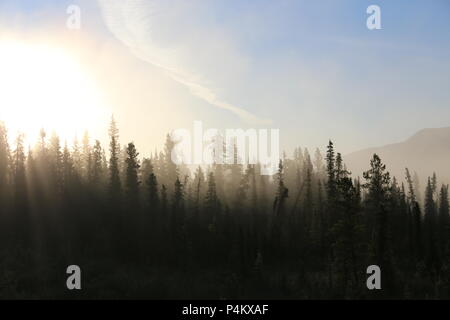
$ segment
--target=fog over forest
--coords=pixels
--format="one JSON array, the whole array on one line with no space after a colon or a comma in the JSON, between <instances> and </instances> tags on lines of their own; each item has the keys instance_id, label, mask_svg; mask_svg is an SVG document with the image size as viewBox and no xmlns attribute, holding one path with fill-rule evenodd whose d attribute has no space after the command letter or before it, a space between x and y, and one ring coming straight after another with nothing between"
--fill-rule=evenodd
<instances>
[{"instance_id":1,"label":"fog over forest","mask_svg":"<svg viewBox=\"0 0 450 320\"><path fill-rule=\"evenodd\" d=\"M177 166L170 160L174 143L168 134L164 149L142 160L133 142L120 146L119 130L114 118L109 127L109 146L102 146L98 140L92 143L87 135L71 147L63 145L56 134L48 136L42 129L39 140L32 148L26 149L20 134L14 144L9 145L5 125L0 125L0 250L2 269L0 282L9 284L0 288L0 298L67 298L70 293L60 284L65 274L59 271L76 262L87 276L80 297L91 298L284 298L288 299L359 298L448 298L450 291L450 254L448 185L439 184L439 172L425 180L425 193L420 193L414 175L407 168L404 176L394 177L377 154L373 154L361 178L356 178L350 174L341 155L330 140L323 156L318 149L310 153L307 149L297 148L292 157L282 156L274 176L261 175L260 165L241 165L235 152L234 164L213 164L204 169L198 167L192 172L184 165ZM382 290L368 291L365 282L367 266L376 264L383 270Z\"/></svg>"}]
</instances>

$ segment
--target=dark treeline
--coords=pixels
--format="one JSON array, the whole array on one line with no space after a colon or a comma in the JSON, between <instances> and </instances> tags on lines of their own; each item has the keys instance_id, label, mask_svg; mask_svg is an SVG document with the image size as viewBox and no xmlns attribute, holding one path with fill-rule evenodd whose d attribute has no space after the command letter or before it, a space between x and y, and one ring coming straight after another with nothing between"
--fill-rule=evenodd
<instances>
[{"instance_id":1,"label":"dark treeline","mask_svg":"<svg viewBox=\"0 0 450 320\"><path fill-rule=\"evenodd\" d=\"M47 136L43 130L36 145L27 149L21 136L9 147L5 126L0 124L0 298L218 298L331 299L450 298L450 246L448 185L439 186L435 174L428 180L423 200L418 202L418 191L407 169L401 180L390 176L380 158L374 154L363 177L354 179L347 170L341 156L330 141L324 159L318 150L312 158L307 149L296 149L292 158L282 157L275 176L260 175L260 165L218 164L197 168L191 174L186 166L176 166L171 160L172 141L168 137L163 151L141 160L133 142L120 147L118 130L113 119L110 129L110 144L106 148L97 141L91 145L87 134L81 143L75 141L72 147L63 146L56 135ZM66 287L66 268L74 263L82 269L82 291L69 291ZM366 268L374 264L381 267L382 290L368 290Z\"/></svg>"}]
</instances>

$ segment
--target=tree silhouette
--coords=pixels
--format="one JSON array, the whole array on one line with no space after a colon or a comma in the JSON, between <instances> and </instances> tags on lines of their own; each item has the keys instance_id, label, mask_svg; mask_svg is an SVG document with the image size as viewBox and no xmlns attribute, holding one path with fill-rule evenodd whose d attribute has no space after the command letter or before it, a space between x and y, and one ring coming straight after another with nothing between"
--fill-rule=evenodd
<instances>
[{"instance_id":1,"label":"tree silhouette","mask_svg":"<svg viewBox=\"0 0 450 320\"><path fill-rule=\"evenodd\" d=\"M119 168L119 156L120 152L119 137L119 131L116 124L114 117L112 116L109 130L110 142L110 149L109 170L110 174L109 181L109 186L110 196L111 202L116 205L120 205L121 188L121 184Z\"/></svg>"}]
</instances>

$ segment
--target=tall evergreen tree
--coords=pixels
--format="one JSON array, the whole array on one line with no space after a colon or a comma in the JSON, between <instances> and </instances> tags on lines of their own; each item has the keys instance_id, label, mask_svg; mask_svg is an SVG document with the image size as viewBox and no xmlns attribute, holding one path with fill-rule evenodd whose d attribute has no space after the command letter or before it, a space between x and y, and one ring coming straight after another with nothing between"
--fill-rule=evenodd
<instances>
[{"instance_id":1,"label":"tall evergreen tree","mask_svg":"<svg viewBox=\"0 0 450 320\"><path fill-rule=\"evenodd\" d=\"M110 173L109 182L109 187L110 197L112 201L115 205L120 204L121 188L121 184L119 168L120 145L119 142L119 131L116 124L114 117L112 116L109 130L110 142L110 150L109 169Z\"/></svg>"},{"instance_id":2,"label":"tall evergreen tree","mask_svg":"<svg viewBox=\"0 0 450 320\"><path fill-rule=\"evenodd\" d=\"M0 210L4 209L6 198L7 200L10 186L10 172L11 158L7 134L7 130L3 122L0 122Z\"/></svg>"},{"instance_id":3,"label":"tall evergreen tree","mask_svg":"<svg viewBox=\"0 0 450 320\"><path fill-rule=\"evenodd\" d=\"M443 253L450 250L449 245L449 240L450 240L448 236L450 232L449 199L448 189L448 185L442 185L440 190L439 197L439 214L438 219L439 223L439 241L440 251Z\"/></svg>"},{"instance_id":4,"label":"tall evergreen tree","mask_svg":"<svg viewBox=\"0 0 450 320\"><path fill-rule=\"evenodd\" d=\"M178 167L172 160L172 152L174 148L175 143L170 135L168 134L165 141L164 152L161 157L162 163L163 174L162 179L163 179L163 183L171 187L169 191L173 192L175 191L173 187L175 182L179 175Z\"/></svg>"},{"instance_id":5,"label":"tall evergreen tree","mask_svg":"<svg viewBox=\"0 0 450 320\"><path fill-rule=\"evenodd\" d=\"M336 215L337 187L336 164L336 160L335 155L334 146L331 140L330 140L327 147L326 161L327 177L326 189L327 193L327 215L325 218L327 225L332 226L335 222L337 218Z\"/></svg>"},{"instance_id":6,"label":"tall evergreen tree","mask_svg":"<svg viewBox=\"0 0 450 320\"><path fill-rule=\"evenodd\" d=\"M202 199L203 193L203 184L205 183L205 179L203 171L201 167L199 166L196 171L195 173L194 180L195 186L194 207L194 217L196 220L199 216L200 210L200 199Z\"/></svg>"},{"instance_id":7,"label":"tall evergreen tree","mask_svg":"<svg viewBox=\"0 0 450 320\"><path fill-rule=\"evenodd\" d=\"M414 171L413 178L413 183L415 191L416 196L416 200L419 204L423 204L422 199L422 193L420 181L419 176L416 171Z\"/></svg>"},{"instance_id":8,"label":"tall evergreen tree","mask_svg":"<svg viewBox=\"0 0 450 320\"><path fill-rule=\"evenodd\" d=\"M163 227L166 227L167 225L167 220L168 210L167 212L168 206L168 202L167 189L164 184L163 184L161 188L161 219Z\"/></svg>"},{"instance_id":9,"label":"tall evergreen tree","mask_svg":"<svg viewBox=\"0 0 450 320\"><path fill-rule=\"evenodd\" d=\"M26 158L24 147L24 138L22 134L19 134L16 139L16 146L13 152L12 177L14 190L14 203L15 217L16 227L20 230L25 233L23 238L29 237L28 223L29 223L27 215L28 211L28 195L26 173L26 168L25 164Z\"/></svg>"},{"instance_id":10,"label":"tall evergreen tree","mask_svg":"<svg viewBox=\"0 0 450 320\"><path fill-rule=\"evenodd\" d=\"M360 281L361 275L361 271L364 267L362 261L361 253L364 252L363 241L363 228L360 216L360 203L357 189L353 185L351 178L345 177L339 178L338 187L340 196L337 201L338 209L342 213L332 229L333 236L334 262L338 277L340 296L346 298L351 298L360 294L362 286Z\"/></svg>"},{"instance_id":11,"label":"tall evergreen tree","mask_svg":"<svg viewBox=\"0 0 450 320\"><path fill-rule=\"evenodd\" d=\"M362 174L367 182L362 186L368 191L366 203L369 217L369 234L371 234L370 243L373 254L373 263L379 265L385 274L384 281L387 295L391 294L394 278L392 273L391 256L388 239L389 208L390 174L386 171L386 167L381 161L380 157L375 153L370 163L370 169Z\"/></svg>"},{"instance_id":12,"label":"tall evergreen tree","mask_svg":"<svg viewBox=\"0 0 450 320\"><path fill-rule=\"evenodd\" d=\"M138 156L139 154L136 149L134 143L129 143L127 149L127 154L126 165L127 163L126 172L126 193L127 203L128 207L136 211L139 207L139 200L140 183L138 175L138 171L140 167Z\"/></svg>"},{"instance_id":13,"label":"tall evergreen tree","mask_svg":"<svg viewBox=\"0 0 450 320\"><path fill-rule=\"evenodd\" d=\"M81 157L82 163L82 173L84 178L88 181L92 181L93 177L92 151L91 149L89 133L85 131L83 136L82 147L82 153Z\"/></svg>"},{"instance_id":14,"label":"tall evergreen tree","mask_svg":"<svg viewBox=\"0 0 450 320\"><path fill-rule=\"evenodd\" d=\"M103 156L103 152L100 141L96 139L94 146L92 150L91 161L90 160L91 164L90 167L92 168L91 181L92 184L102 186L104 181L104 177Z\"/></svg>"},{"instance_id":15,"label":"tall evergreen tree","mask_svg":"<svg viewBox=\"0 0 450 320\"><path fill-rule=\"evenodd\" d=\"M288 197L288 189L286 188L284 183L283 164L282 160L280 160L279 164L279 168L277 174L277 183L278 185L275 199L273 208L274 208L275 215L278 217L283 217L285 214L285 202Z\"/></svg>"},{"instance_id":16,"label":"tall evergreen tree","mask_svg":"<svg viewBox=\"0 0 450 320\"><path fill-rule=\"evenodd\" d=\"M81 175L83 170L82 169L83 165L82 164L82 156L80 147L79 142L77 137L75 137L73 142L72 151L72 157L74 165L76 171Z\"/></svg>"},{"instance_id":17,"label":"tall evergreen tree","mask_svg":"<svg viewBox=\"0 0 450 320\"><path fill-rule=\"evenodd\" d=\"M435 237L436 231L436 218L437 214L436 209L436 204L433 198L434 194L434 187L430 178L428 178L427 184L425 192L425 205L424 203L425 211L424 217L425 237L425 246L427 254L426 261L427 259L427 265L431 270L429 271L437 271L434 269L438 267L438 255L436 245L436 241Z\"/></svg>"},{"instance_id":18,"label":"tall evergreen tree","mask_svg":"<svg viewBox=\"0 0 450 320\"><path fill-rule=\"evenodd\" d=\"M68 147L67 142L65 142L65 145L63 150L62 159L62 173L63 189L67 197L69 190L74 186L75 182L76 173L73 159Z\"/></svg>"},{"instance_id":19,"label":"tall evergreen tree","mask_svg":"<svg viewBox=\"0 0 450 320\"><path fill-rule=\"evenodd\" d=\"M149 171L146 183L147 184L148 192L148 204L150 209L153 213L154 216L157 212L159 208L159 203L158 184L157 179L155 174L154 173L153 166L151 162L150 161L149 167Z\"/></svg>"},{"instance_id":20,"label":"tall evergreen tree","mask_svg":"<svg viewBox=\"0 0 450 320\"><path fill-rule=\"evenodd\" d=\"M207 180L208 187L205 198L205 217L208 224L214 223L215 224L217 220L217 217L219 213L219 208L220 206L217 194L215 179L213 172L210 172L208 176L208 182Z\"/></svg>"}]
</instances>

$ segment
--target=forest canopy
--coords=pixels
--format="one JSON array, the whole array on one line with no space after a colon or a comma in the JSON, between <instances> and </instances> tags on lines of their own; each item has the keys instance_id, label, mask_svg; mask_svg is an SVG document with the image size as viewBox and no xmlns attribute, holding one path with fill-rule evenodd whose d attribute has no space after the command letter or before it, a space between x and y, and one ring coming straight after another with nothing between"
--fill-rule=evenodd
<instances>
[{"instance_id":1,"label":"forest canopy","mask_svg":"<svg viewBox=\"0 0 450 320\"><path fill-rule=\"evenodd\" d=\"M133 141L123 146L119 143L119 130L113 118L109 129L110 145L104 146L97 140L92 144L87 134L71 146L63 145L56 133L48 136L43 129L35 146L26 149L22 135L10 146L5 125L0 125L0 284L0 297L33 298L72 297L64 287L65 268L70 264L77 264L85 271L85 286L79 296L87 298L260 298L313 299L430 298L450 298L450 245L448 185L439 185L436 173L427 179L423 200L409 169L405 168L405 177L392 177L378 155L374 154L362 177L353 177L346 167L342 156L330 140L324 157L317 148L312 157L307 149L296 148L293 156L280 159L277 173L273 176L261 175L259 164L220 163L193 169L172 163L170 154L174 144L168 134L164 150L142 159ZM366 267L377 264L382 270L382 290L369 291L366 287Z\"/></svg>"}]
</instances>

